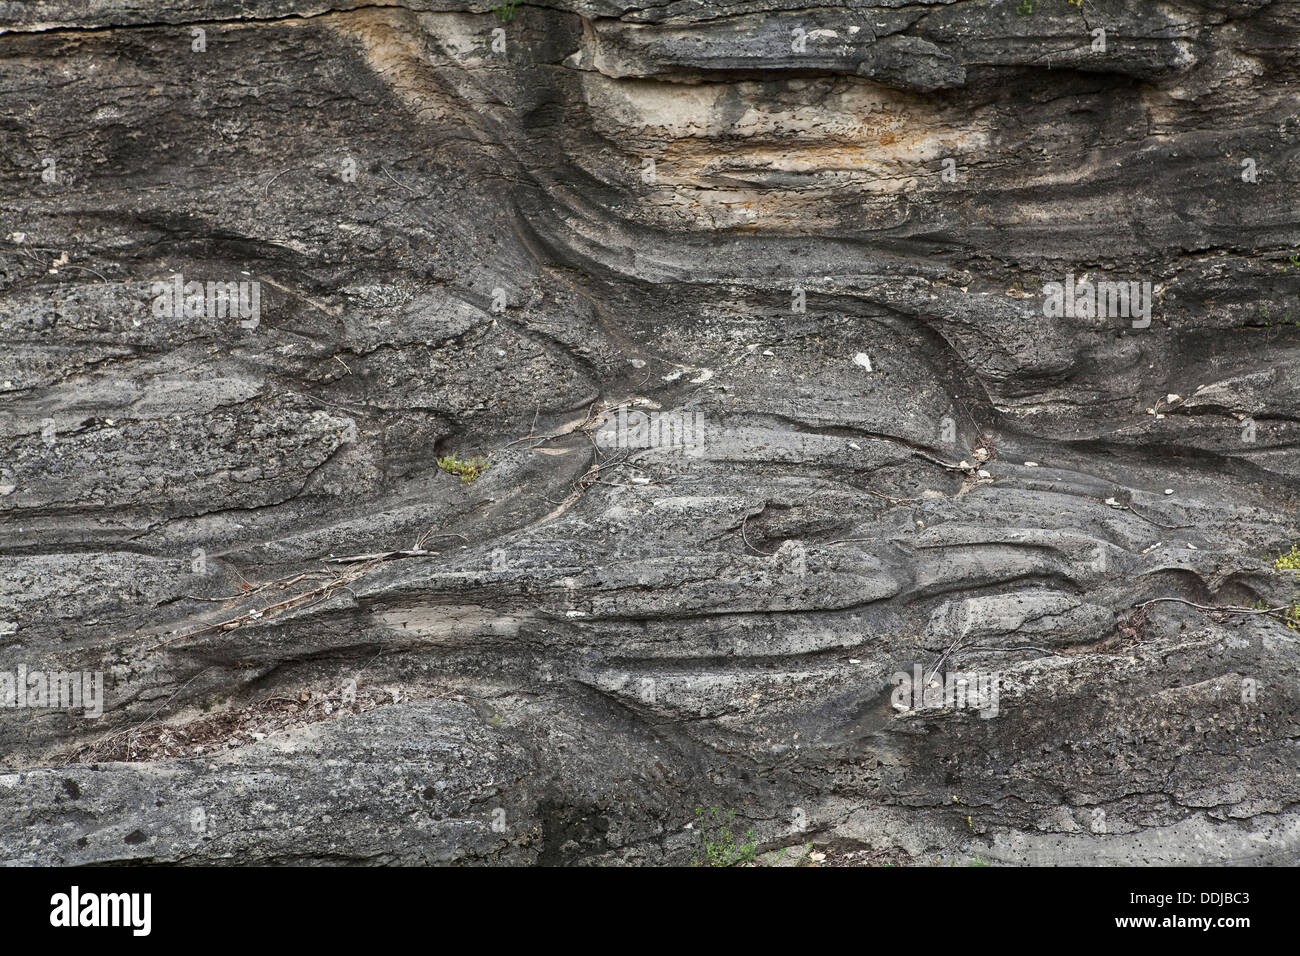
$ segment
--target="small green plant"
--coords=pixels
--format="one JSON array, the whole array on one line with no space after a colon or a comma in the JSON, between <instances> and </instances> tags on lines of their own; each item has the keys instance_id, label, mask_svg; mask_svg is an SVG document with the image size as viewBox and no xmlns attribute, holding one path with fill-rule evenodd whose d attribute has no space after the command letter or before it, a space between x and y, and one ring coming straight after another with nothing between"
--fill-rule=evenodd
<instances>
[{"instance_id":1,"label":"small green plant","mask_svg":"<svg viewBox=\"0 0 1300 956\"><path fill-rule=\"evenodd\" d=\"M1289 552L1285 554L1279 554L1273 565L1275 570L1283 571L1288 570L1300 572L1300 546L1293 544Z\"/></svg>"},{"instance_id":2,"label":"small green plant","mask_svg":"<svg viewBox=\"0 0 1300 956\"><path fill-rule=\"evenodd\" d=\"M1300 583L1300 546L1293 544L1289 552L1280 554L1273 562L1273 568L1278 571L1295 573L1297 583ZM1295 598L1290 605L1272 613L1280 616L1281 620L1292 630L1300 631L1300 598ZM1266 610L1269 606L1261 601L1258 605L1260 609Z\"/></svg>"},{"instance_id":3,"label":"small green plant","mask_svg":"<svg viewBox=\"0 0 1300 956\"><path fill-rule=\"evenodd\" d=\"M462 459L454 455L437 458L437 464L440 469L450 474L458 476L462 482L474 482L488 466L488 461L482 458Z\"/></svg>"},{"instance_id":4,"label":"small green plant","mask_svg":"<svg viewBox=\"0 0 1300 956\"><path fill-rule=\"evenodd\" d=\"M968 866L975 867L987 867L992 865L991 860L976 854L968 864Z\"/></svg>"},{"instance_id":5,"label":"small green plant","mask_svg":"<svg viewBox=\"0 0 1300 956\"><path fill-rule=\"evenodd\" d=\"M796 848L787 846L780 849L767 865L772 866L779 866L782 860L785 859L786 854ZM814 844L808 843L799 845L798 849L801 855L806 855L812 853Z\"/></svg>"},{"instance_id":6,"label":"small green plant","mask_svg":"<svg viewBox=\"0 0 1300 956\"><path fill-rule=\"evenodd\" d=\"M1259 303L1257 310L1259 316L1262 320L1262 327L1272 327L1274 323L1268 303ZM1283 324L1300 325L1300 318L1297 318L1297 313L1293 310L1288 310L1279 317L1277 324Z\"/></svg>"},{"instance_id":7,"label":"small green plant","mask_svg":"<svg viewBox=\"0 0 1300 956\"><path fill-rule=\"evenodd\" d=\"M1021 0L1020 4L1016 7L1016 14L1023 16L1033 15L1035 9L1035 4L1034 0Z\"/></svg>"},{"instance_id":8,"label":"small green plant","mask_svg":"<svg viewBox=\"0 0 1300 956\"><path fill-rule=\"evenodd\" d=\"M707 808L696 807L696 818L702 842L703 857L696 860L697 865L724 867L753 862L757 844L751 828L742 837L743 842L738 845L731 828L735 814L735 810L721 811L716 807Z\"/></svg>"},{"instance_id":9,"label":"small green plant","mask_svg":"<svg viewBox=\"0 0 1300 956\"><path fill-rule=\"evenodd\" d=\"M509 1L490 8L496 15L500 22L508 22L513 18L515 10L523 0L507 0Z\"/></svg>"}]
</instances>

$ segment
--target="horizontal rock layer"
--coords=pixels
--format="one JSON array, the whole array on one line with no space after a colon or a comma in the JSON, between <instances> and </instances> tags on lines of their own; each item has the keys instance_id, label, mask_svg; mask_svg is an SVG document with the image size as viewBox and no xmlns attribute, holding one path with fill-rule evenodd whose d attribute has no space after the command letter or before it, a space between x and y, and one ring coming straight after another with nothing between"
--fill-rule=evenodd
<instances>
[{"instance_id":1,"label":"horizontal rock layer","mask_svg":"<svg viewBox=\"0 0 1300 956\"><path fill-rule=\"evenodd\" d=\"M103 708L0 707L0 861L14 862L669 864L818 843L848 859L1030 863L1294 863L1300 855L1300 637L1286 613L1205 612L1202 607L1294 608L1300 581L1273 561L1300 539L1300 206L1300 4L1035 0L826 6L574 3L501 7L425 2L0 2L0 703L6 674L103 673ZM898 673L926 680L995 678L996 705L898 709ZM1125 283L1130 308L1089 309L1097 282ZM489 462L474 481L438 467L447 456Z\"/></svg>"}]
</instances>

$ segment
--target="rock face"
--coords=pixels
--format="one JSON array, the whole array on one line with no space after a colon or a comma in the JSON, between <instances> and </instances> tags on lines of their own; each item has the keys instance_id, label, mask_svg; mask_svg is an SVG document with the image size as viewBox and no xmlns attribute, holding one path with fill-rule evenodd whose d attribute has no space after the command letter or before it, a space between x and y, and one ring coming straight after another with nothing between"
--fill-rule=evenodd
<instances>
[{"instance_id":1,"label":"rock face","mask_svg":"<svg viewBox=\"0 0 1300 956\"><path fill-rule=\"evenodd\" d=\"M1300 3L1016 0L860 4L574 2L519 6L271 0L0 1L0 858L6 862L677 864L817 843L843 861L1081 863L1292 863L1300 859L1300 635L1297 572L1274 560L1300 539ZM459 478L451 459L489 463Z\"/></svg>"}]
</instances>

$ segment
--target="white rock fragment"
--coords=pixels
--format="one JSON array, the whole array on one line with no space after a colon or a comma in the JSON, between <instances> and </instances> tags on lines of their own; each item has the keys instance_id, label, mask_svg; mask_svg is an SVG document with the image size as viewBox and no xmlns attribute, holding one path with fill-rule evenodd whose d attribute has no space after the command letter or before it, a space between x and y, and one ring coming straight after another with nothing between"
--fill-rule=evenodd
<instances>
[{"instance_id":1,"label":"white rock fragment","mask_svg":"<svg viewBox=\"0 0 1300 956\"><path fill-rule=\"evenodd\" d=\"M854 364L861 366L868 372L872 372L873 368L869 356L863 352L858 352L853 359Z\"/></svg>"},{"instance_id":2,"label":"white rock fragment","mask_svg":"<svg viewBox=\"0 0 1300 956\"><path fill-rule=\"evenodd\" d=\"M1039 463L1032 461L1025 461L1024 464L1027 467L1035 468L1040 467Z\"/></svg>"}]
</instances>

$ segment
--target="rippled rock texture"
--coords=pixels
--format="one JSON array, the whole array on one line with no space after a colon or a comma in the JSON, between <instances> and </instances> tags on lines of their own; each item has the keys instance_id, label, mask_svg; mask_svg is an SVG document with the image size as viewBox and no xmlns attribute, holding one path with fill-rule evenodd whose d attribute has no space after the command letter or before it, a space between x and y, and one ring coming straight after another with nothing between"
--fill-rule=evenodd
<instances>
[{"instance_id":1,"label":"rippled rock texture","mask_svg":"<svg viewBox=\"0 0 1300 956\"><path fill-rule=\"evenodd\" d=\"M1300 857L1300 640L1297 572L1276 559L1300 540L1300 3L1017 0L783 6L780 0L484 6L273 0L0 1L0 704L0 860L11 862L622 864L806 860L811 846L834 862L1293 863Z\"/></svg>"}]
</instances>

